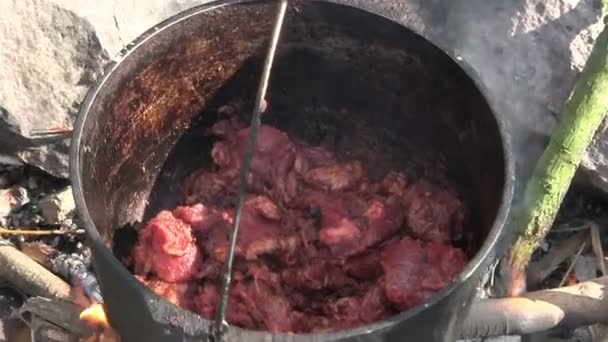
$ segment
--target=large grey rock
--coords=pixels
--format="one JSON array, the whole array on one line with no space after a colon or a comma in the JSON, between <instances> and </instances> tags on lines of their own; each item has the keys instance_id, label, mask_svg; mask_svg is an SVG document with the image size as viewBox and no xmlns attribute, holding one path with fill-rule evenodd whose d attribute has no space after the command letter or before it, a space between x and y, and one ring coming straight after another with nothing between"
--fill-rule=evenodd
<instances>
[{"instance_id":1,"label":"large grey rock","mask_svg":"<svg viewBox=\"0 0 608 342\"><path fill-rule=\"evenodd\" d=\"M126 1L106 0L95 1L95 7L84 1L78 0L51 0L55 3L87 19L95 28L97 36L110 56L115 56L128 44L148 29L175 14L197 5L210 2L210 0L130 0Z\"/></svg>"},{"instance_id":2,"label":"large grey rock","mask_svg":"<svg viewBox=\"0 0 608 342\"><path fill-rule=\"evenodd\" d=\"M53 174L64 177L67 173L67 141L59 142L38 147L32 137L32 130L71 127L80 102L90 85L95 79L108 59L96 36L94 29L88 21L67 10L44 0L3 0L0 7L0 89L0 152L16 155L26 162L39 166Z\"/></svg>"},{"instance_id":3,"label":"large grey rock","mask_svg":"<svg viewBox=\"0 0 608 342\"><path fill-rule=\"evenodd\" d=\"M601 0L570 0L550 1L536 0L514 1L495 1L473 0L452 2L446 16L448 30L432 27L428 33L448 45L460 56L475 69L489 89L492 96L496 99L498 112L507 117L510 124L513 146L515 150L518 175L523 179L527 178L547 143L548 137L555 125L557 117L573 86L576 77L590 53L595 39L603 27L601 15ZM526 181L517 183L521 189ZM518 197L522 193L520 188L516 193Z\"/></svg>"},{"instance_id":4,"label":"large grey rock","mask_svg":"<svg viewBox=\"0 0 608 342\"><path fill-rule=\"evenodd\" d=\"M0 153L15 156L25 162L39 167L56 176L67 177L68 169L68 140L38 141L31 134L33 130L56 128L68 128L72 125L80 103L89 87L101 72L103 66L127 44L146 30L170 16L191 6L209 1L177 0L140 0L126 1L102 0L91 3L78 0L3 0L0 4L0 91Z\"/></svg>"},{"instance_id":5,"label":"large grey rock","mask_svg":"<svg viewBox=\"0 0 608 342\"><path fill-rule=\"evenodd\" d=\"M488 93L497 100L497 111L509 121L520 177L525 179L545 146L548 137L555 124L557 115L573 84L577 73L588 56L595 38L602 27L600 16L600 0L389 0L353 0L354 4L372 9L385 8L395 18L415 29L439 46L457 55L474 69L488 88ZM210 0L98 0L94 6L79 0L3 0L0 12L0 43L10 48L0 50L0 147L12 143L21 148L16 154L27 162L41 167L56 175L65 176L67 168L67 141L39 146L32 146L28 131L35 128L46 128L52 125L69 125L85 91L108 56L113 57L127 44L150 27L178 12ZM604 158L608 138L601 135L584 164L585 174L597 185L608 187L608 159Z\"/></svg>"},{"instance_id":6,"label":"large grey rock","mask_svg":"<svg viewBox=\"0 0 608 342\"><path fill-rule=\"evenodd\" d=\"M587 154L583 160L581 170L581 179L602 190L608 193L608 122L605 121L598 131L596 135L593 143L588 150Z\"/></svg>"},{"instance_id":7,"label":"large grey rock","mask_svg":"<svg viewBox=\"0 0 608 342\"><path fill-rule=\"evenodd\" d=\"M595 39L603 27L600 0L530 0L500 1L474 0L438 1L412 0L413 8L416 12L415 26L422 34L472 67L486 86L490 97L495 99L496 109L506 120L509 125L519 181L517 185L515 203L520 203L521 189L543 150L554 127L562 105L568 97L577 75L589 55ZM608 139L598 139L597 147ZM608 165L608 160L604 160L600 165ZM608 166L603 174L608 176Z\"/></svg>"}]
</instances>

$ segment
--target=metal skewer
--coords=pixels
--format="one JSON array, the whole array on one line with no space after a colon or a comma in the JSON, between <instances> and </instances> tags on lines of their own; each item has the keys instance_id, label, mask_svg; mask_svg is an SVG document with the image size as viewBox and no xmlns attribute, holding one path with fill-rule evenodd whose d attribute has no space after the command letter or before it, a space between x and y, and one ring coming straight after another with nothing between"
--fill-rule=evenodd
<instances>
[{"instance_id":1,"label":"metal skewer","mask_svg":"<svg viewBox=\"0 0 608 342\"><path fill-rule=\"evenodd\" d=\"M230 239L230 245L226 262L224 268L222 283L220 289L220 299L216 314L215 324L212 328L211 337L215 342L222 342L227 327L226 316L226 312L228 304L232 273L233 262L243 206L244 206L244 196L247 192L248 188L248 178L259 126L261 122L260 118L261 114L265 109L265 98L276 51L286 12L288 0L279 0L278 10L276 16L269 48L264 63L249 130L247 147L241 167L238 197L232 232Z\"/></svg>"}]
</instances>

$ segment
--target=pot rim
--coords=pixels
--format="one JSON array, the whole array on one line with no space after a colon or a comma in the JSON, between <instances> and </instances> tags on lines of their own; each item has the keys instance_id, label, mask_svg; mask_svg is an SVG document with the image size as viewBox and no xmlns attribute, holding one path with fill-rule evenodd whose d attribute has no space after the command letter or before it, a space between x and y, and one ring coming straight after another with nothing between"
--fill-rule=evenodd
<instances>
[{"instance_id":1,"label":"pot rim","mask_svg":"<svg viewBox=\"0 0 608 342\"><path fill-rule=\"evenodd\" d=\"M272 335L277 341L297 336L312 338L312 340L327 340L350 337L387 329L402 321L412 318L451 294L458 287L484 265L493 249L496 255L503 255L504 247L499 251L495 248L509 216L515 181L511 139L507 129L507 124L503 117L497 114L498 105L474 68L461 57L437 45L429 38L402 20L391 18L378 9L363 8L356 6L357 1L349 0L311 0L317 2L351 7L389 20L410 30L421 37L441 51L460 67L473 82L489 107L497 127L501 141L504 165L503 193L499 207L491 228L484 242L473 258L468 262L464 270L458 274L447 287L436 293L426 302L382 321L350 329L326 333L290 334L275 334L265 331L250 330L233 326L229 328L251 334ZM178 13L152 27L135 39L122 50L105 66L103 74L88 91L81 105L74 126L70 147L70 155L69 175L73 190L76 207L84 225L92 248L104 248L106 254L113 255L106 246L89 213L82 187L82 176L80 168L80 153L83 130L90 111L100 91L119 68L124 60L158 34L174 25L218 8L240 4L260 2L258 0L214 0L208 3L196 6ZM132 277L127 281L137 282L136 278L114 257L112 261L118 264ZM165 301L162 297L152 294Z\"/></svg>"}]
</instances>

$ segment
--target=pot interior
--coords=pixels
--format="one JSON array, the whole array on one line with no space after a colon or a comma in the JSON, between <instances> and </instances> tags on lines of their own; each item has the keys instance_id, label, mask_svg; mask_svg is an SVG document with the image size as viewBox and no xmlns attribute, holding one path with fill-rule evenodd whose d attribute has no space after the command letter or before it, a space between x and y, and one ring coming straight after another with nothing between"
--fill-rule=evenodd
<instances>
[{"instance_id":1,"label":"pot interior","mask_svg":"<svg viewBox=\"0 0 608 342\"><path fill-rule=\"evenodd\" d=\"M373 177L382 177L388 170L399 170L414 178L422 176L457 189L467 206L467 242L465 248L470 257L474 256L489 233L501 204L505 183L505 161L501 137L496 120L478 88L459 66L439 49L411 31L386 19L353 8L321 2L297 3L290 7L267 94L269 108L262 120L314 145L331 145L340 157L361 159ZM213 141L203 132L217 120L218 107L238 102L246 115L250 115L267 42L272 30L273 4L255 2L221 7L184 17L181 21L150 34L125 56L98 90L87 113L78 152L82 189L87 208L96 228L104 239L110 240L119 227L144 221L162 209L176 207L180 182L194 170L211 164L210 151Z\"/></svg>"}]
</instances>

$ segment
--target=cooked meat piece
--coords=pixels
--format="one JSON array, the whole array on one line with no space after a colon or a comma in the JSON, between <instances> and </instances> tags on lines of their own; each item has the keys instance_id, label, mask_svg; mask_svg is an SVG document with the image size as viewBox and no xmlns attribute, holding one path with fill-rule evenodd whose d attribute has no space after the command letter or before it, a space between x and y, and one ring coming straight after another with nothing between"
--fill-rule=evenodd
<instances>
[{"instance_id":1,"label":"cooked meat piece","mask_svg":"<svg viewBox=\"0 0 608 342\"><path fill-rule=\"evenodd\" d=\"M226 139L233 139L240 130L247 126L239 119L235 117L232 117L227 119L219 121L213 125L209 131L210 134L219 137ZM223 110L224 114L230 110Z\"/></svg>"},{"instance_id":2,"label":"cooked meat piece","mask_svg":"<svg viewBox=\"0 0 608 342\"><path fill-rule=\"evenodd\" d=\"M223 263L213 259L207 258L203 264L201 268L201 273L200 271L201 278L213 280L219 280L222 274L223 268Z\"/></svg>"},{"instance_id":3,"label":"cooked meat piece","mask_svg":"<svg viewBox=\"0 0 608 342\"><path fill-rule=\"evenodd\" d=\"M293 324L294 333L324 332L328 332L336 330L332 326L332 319L319 315L312 314L308 314L301 312L297 311L293 311L290 313L290 317Z\"/></svg>"},{"instance_id":4,"label":"cooked meat piece","mask_svg":"<svg viewBox=\"0 0 608 342\"><path fill-rule=\"evenodd\" d=\"M202 171L194 173L185 180L181 188L181 194L182 202L187 205L192 205L198 203L202 203L224 207L228 205L232 205L235 201L237 186L237 169L224 172L220 172Z\"/></svg>"},{"instance_id":5,"label":"cooked meat piece","mask_svg":"<svg viewBox=\"0 0 608 342\"><path fill-rule=\"evenodd\" d=\"M319 211L320 215L320 222L319 241L326 245L335 247L342 251L346 251L354 249L358 246L362 234L355 219L348 213L354 211L349 206L351 203L344 199L352 196L346 196L342 197L325 195L318 192L312 192L305 196L305 202L312 208Z\"/></svg>"},{"instance_id":6,"label":"cooked meat piece","mask_svg":"<svg viewBox=\"0 0 608 342\"><path fill-rule=\"evenodd\" d=\"M216 285L209 282L205 282L200 289L195 301L196 312L203 317L212 320L214 319L219 301L219 291Z\"/></svg>"},{"instance_id":7,"label":"cooked meat piece","mask_svg":"<svg viewBox=\"0 0 608 342\"><path fill-rule=\"evenodd\" d=\"M346 217L340 217L337 215L331 214L326 211L323 217L333 217L330 219L324 219L325 224L320 233L320 241L327 245L335 245L345 243L349 243L360 239L361 232L353 221Z\"/></svg>"},{"instance_id":8,"label":"cooked meat piece","mask_svg":"<svg viewBox=\"0 0 608 342\"><path fill-rule=\"evenodd\" d=\"M255 304L255 306L251 308L253 317L264 325L268 331L276 333L281 332L292 332L292 327L290 317L291 307L283 292L279 275L269 271L263 267L255 266L250 269L254 278L252 283L249 284L249 292L251 297Z\"/></svg>"},{"instance_id":9,"label":"cooked meat piece","mask_svg":"<svg viewBox=\"0 0 608 342\"><path fill-rule=\"evenodd\" d=\"M465 255L461 250L447 245L433 242L427 243L407 237L400 241L387 246L382 250L381 263L385 273L385 292L388 299L400 310L407 310L429 299L432 295L446 286L465 267Z\"/></svg>"},{"instance_id":10,"label":"cooked meat piece","mask_svg":"<svg viewBox=\"0 0 608 342\"><path fill-rule=\"evenodd\" d=\"M316 290L327 289L338 289L354 282L337 266L340 265L322 257L310 260L309 264L303 266L299 268L292 267L284 270L281 275L282 281L289 286L298 289Z\"/></svg>"},{"instance_id":11,"label":"cooked meat piece","mask_svg":"<svg viewBox=\"0 0 608 342\"><path fill-rule=\"evenodd\" d=\"M251 311L256 305L251 297L247 288L242 282L237 282L232 286L230 293L229 305L227 309L226 316L227 321L238 326L250 329L256 329L261 326L252 316Z\"/></svg>"},{"instance_id":12,"label":"cooked meat piece","mask_svg":"<svg viewBox=\"0 0 608 342\"><path fill-rule=\"evenodd\" d=\"M413 234L417 237L427 241L440 242L446 243L461 238L464 218L464 207L458 198L452 193L446 190L440 188L424 180L419 180L409 188L406 197L406 201L408 208L406 220L408 225L411 229Z\"/></svg>"},{"instance_id":13,"label":"cooked meat piece","mask_svg":"<svg viewBox=\"0 0 608 342\"><path fill-rule=\"evenodd\" d=\"M396 198L390 198L386 201L372 200L368 208L364 214L364 218L366 219L367 226L361 243L362 247L366 249L375 245L391 237L397 233L403 224L404 215L402 206Z\"/></svg>"},{"instance_id":14,"label":"cooked meat piece","mask_svg":"<svg viewBox=\"0 0 608 342\"><path fill-rule=\"evenodd\" d=\"M384 293L383 285L375 285L369 288L362 300L359 312L359 317L362 322L367 323L371 323L383 320L391 316L393 312L391 305Z\"/></svg>"},{"instance_id":15,"label":"cooked meat piece","mask_svg":"<svg viewBox=\"0 0 608 342\"><path fill-rule=\"evenodd\" d=\"M206 235L213 227L225 221L230 221L231 219L228 213L224 210L218 210L211 208L200 203L190 207L186 206L177 207L173 212L175 217L180 219L191 226L194 234L202 236Z\"/></svg>"},{"instance_id":16,"label":"cooked meat piece","mask_svg":"<svg viewBox=\"0 0 608 342\"><path fill-rule=\"evenodd\" d=\"M293 148L286 134L269 126L263 125L259 127L253 158L251 164L251 170L254 178L264 182L273 180L273 169L281 160L289 156L292 152ZM215 144L212 151L212 156L215 163L222 168L231 169L240 169L240 164L244 157L246 151L248 138L248 128L239 131L233 140L220 141Z\"/></svg>"},{"instance_id":17,"label":"cooked meat piece","mask_svg":"<svg viewBox=\"0 0 608 342\"><path fill-rule=\"evenodd\" d=\"M332 153L321 147L313 147L302 144L295 144L295 152L294 169L299 175L304 175L311 169L331 165L335 163L335 160Z\"/></svg>"},{"instance_id":18,"label":"cooked meat piece","mask_svg":"<svg viewBox=\"0 0 608 342\"><path fill-rule=\"evenodd\" d=\"M448 244L461 236L465 207L455 194L421 179L411 185L402 173L390 172L380 181L367 176L372 171L356 160L338 160L330 150L293 141L284 132L266 125L261 125L248 178L249 190L245 198L236 247L227 315L228 323L244 328L279 333L329 332L380 321L423 302L449 283L465 265L465 253ZM240 168L247 145L249 131L234 107L225 107L218 113L222 119L205 132L218 138L211 151L212 167L192 173L182 184L180 205L172 211L162 211L139 232L139 240L132 252L137 277L159 295L208 319L214 319L219 299L218 285L227 256L235 215Z\"/></svg>"},{"instance_id":19,"label":"cooked meat piece","mask_svg":"<svg viewBox=\"0 0 608 342\"><path fill-rule=\"evenodd\" d=\"M272 202L266 202L262 203L259 196L257 197L252 197L245 201L243 209L241 213L241 219L237 241L237 247L236 254L243 257L248 260L255 260L260 255L278 252L288 253L298 248L300 240L296 233L282 230L279 222L265 218L265 216L278 215L269 209L276 210L268 207ZM219 225L210 232L209 241L211 242L205 244L207 251L217 260L223 262L227 256L229 248L230 235L232 226L224 225ZM259 204L263 203L264 207Z\"/></svg>"},{"instance_id":20,"label":"cooked meat piece","mask_svg":"<svg viewBox=\"0 0 608 342\"><path fill-rule=\"evenodd\" d=\"M401 197L405 197L407 189L407 182L406 177L401 173L392 171L387 174L383 180L382 185L384 189L387 193Z\"/></svg>"},{"instance_id":21,"label":"cooked meat piece","mask_svg":"<svg viewBox=\"0 0 608 342\"><path fill-rule=\"evenodd\" d=\"M353 297L342 297L344 298L339 298L335 301L331 300L327 302L325 309L325 316L330 317L338 322L338 326L348 327L356 325L359 321L359 316L361 309L360 307L361 305L359 298Z\"/></svg>"},{"instance_id":22,"label":"cooked meat piece","mask_svg":"<svg viewBox=\"0 0 608 342\"><path fill-rule=\"evenodd\" d=\"M337 163L332 165L319 167L308 170L305 174L304 178L306 182L321 189L331 191L339 191L351 189L359 184L364 175L362 164L358 161L351 162Z\"/></svg>"},{"instance_id":23,"label":"cooked meat piece","mask_svg":"<svg viewBox=\"0 0 608 342\"><path fill-rule=\"evenodd\" d=\"M349 258L344 267L347 274L355 278L363 280L374 280L378 278L383 273L381 264L380 263L380 257L379 252L375 250L371 250L366 254Z\"/></svg>"},{"instance_id":24,"label":"cooked meat piece","mask_svg":"<svg viewBox=\"0 0 608 342\"><path fill-rule=\"evenodd\" d=\"M195 244L191 232L190 226L178 219L170 211L162 211L145 226L139 233L139 240L133 252L136 274L145 275L152 271L160 279L169 282L184 282L195 278L201 266L202 256Z\"/></svg>"},{"instance_id":25,"label":"cooked meat piece","mask_svg":"<svg viewBox=\"0 0 608 342\"><path fill-rule=\"evenodd\" d=\"M266 219L274 221L279 221L281 218L281 214L280 210L276 204L272 200L265 196L256 196L248 200L250 205L254 207L260 215Z\"/></svg>"}]
</instances>

